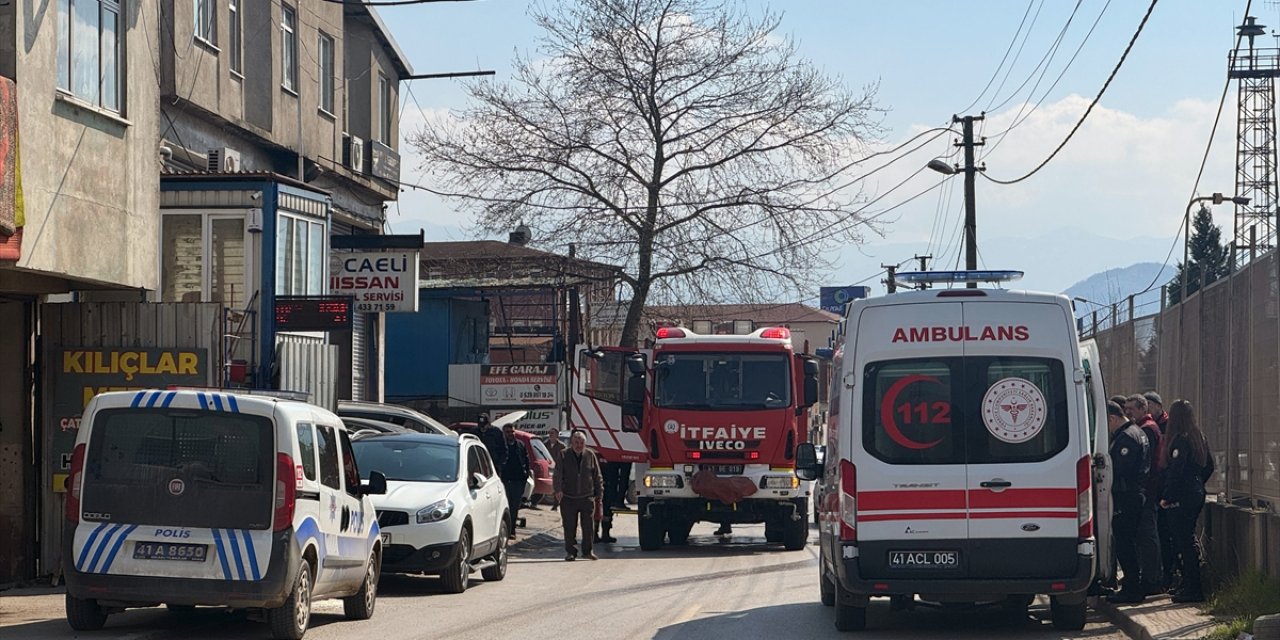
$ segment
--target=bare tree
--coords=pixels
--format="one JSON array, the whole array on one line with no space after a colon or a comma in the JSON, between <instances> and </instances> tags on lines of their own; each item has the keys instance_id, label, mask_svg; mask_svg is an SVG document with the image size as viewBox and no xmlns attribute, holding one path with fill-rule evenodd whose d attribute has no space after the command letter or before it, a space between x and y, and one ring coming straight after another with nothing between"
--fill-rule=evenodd
<instances>
[{"instance_id":1,"label":"bare tree","mask_svg":"<svg viewBox=\"0 0 1280 640\"><path fill-rule=\"evenodd\" d=\"M798 56L792 41L776 35L780 17L769 12L756 17L731 0L561 0L535 6L530 13L543 31L537 57L517 56L511 81L471 83L469 109L422 129L412 140L444 192L477 214L478 227L494 232L527 223L540 241L560 245L576 242L580 256L622 265L632 293L621 342L636 345L642 310L648 300L772 299L781 292L811 289L813 274L831 263L826 250L838 243L858 242L865 220L852 210L859 197L847 179L848 170L879 126L873 86L857 96Z\"/></svg>"}]
</instances>

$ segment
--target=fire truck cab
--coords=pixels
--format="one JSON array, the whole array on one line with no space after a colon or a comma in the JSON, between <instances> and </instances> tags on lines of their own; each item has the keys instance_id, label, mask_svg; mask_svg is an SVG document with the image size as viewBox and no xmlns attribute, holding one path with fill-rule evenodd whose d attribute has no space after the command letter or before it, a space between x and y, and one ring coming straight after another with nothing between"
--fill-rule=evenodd
<instances>
[{"instance_id":1,"label":"fire truck cab","mask_svg":"<svg viewBox=\"0 0 1280 640\"><path fill-rule=\"evenodd\" d=\"M1106 477L1106 420L1090 420L1102 388L1089 382L1089 369L1082 361L1070 303L1065 296L978 288L909 291L852 303L847 312L844 335L835 352L825 462L818 463L811 444L799 447L797 470L801 478L821 481L824 499L818 507L820 526L820 582L822 603L835 607L838 630L863 629L870 597L890 597L897 609L915 606L916 599L943 604L1001 603L1024 612L1036 594L1050 595L1053 625L1061 629L1081 629L1085 621L1086 594L1094 576L1098 539L1109 532L1095 532L1094 476ZM898 274L905 277L963 278L944 274Z\"/></svg>"}]
</instances>

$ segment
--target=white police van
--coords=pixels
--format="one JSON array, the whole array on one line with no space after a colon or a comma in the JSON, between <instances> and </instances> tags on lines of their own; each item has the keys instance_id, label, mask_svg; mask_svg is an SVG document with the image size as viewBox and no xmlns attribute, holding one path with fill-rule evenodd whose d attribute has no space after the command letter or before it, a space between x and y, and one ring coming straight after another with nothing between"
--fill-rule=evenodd
<instances>
[{"instance_id":1,"label":"white police van","mask_svg":"<svg viewBox=\"0 0 1280 640\"><path fill-rule=\"evenodd\" d=\"M301 638L307 629L312 600L342 598L347 619L368 619L373 613L381 564L380 530L368 494L385 493L386 478L375 470L362 485L346 429L336 415L310 404L265 396L192 390L101 393L88 404L76 442L68 485L64 546L67 620L75 630L101 629L108 615L128 608L167 605L178 612L199 605L263 610L275 638Z\"/></svg>"},{"instance_id":2,"label":"white police van","mask_svg":"<svg viewBox=\"0 0 1280 640\"><path fill-rule=\"evenodd\" d=\"M1108 532L1095 532L1093 475L1105 473L1106 419L1091 423L1089 412L1097 407L1082 363L1070 302L1065 296L981 288L910 291L853 302L847 311L842 341L835 350L825 463L818 463L811 444L797 451L797 474L821 482L820 528L820 584L823 604L836 606L836 627L842 631L865 628L869 598L888 596L894 609L911 608L920 600L945 606L1000 602L1022 617L1038 593L1050 596L1052 622L1059 629L1081 629L1086 619L1086 595L1094 576L1097 539ZM898 275L904 283L1002 281L1022 275L1017 272L914 272Z\"/></svg>"}]
</instances>

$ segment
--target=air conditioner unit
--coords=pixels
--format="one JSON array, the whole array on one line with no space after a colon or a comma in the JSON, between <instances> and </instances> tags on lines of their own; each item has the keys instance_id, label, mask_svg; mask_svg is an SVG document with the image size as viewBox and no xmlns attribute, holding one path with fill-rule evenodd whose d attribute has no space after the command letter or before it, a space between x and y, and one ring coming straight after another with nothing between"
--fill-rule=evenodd
<instances>
[{"instance_id":1,"label":"air conditioner unit","mask_svg":"<svg viewBox=\"0 0 1280 640\"><path fill-rule=\"evenodd\" d=\"M365 149L365 141L357 136L348 134L344 134L344 164L352 170L358 173L365 173L365 165L364 161Z\"/></svg>"},{"instance_id":2,"label":"air conditioner unit","mask_svg":"<svg viewBox=\"0 0 1280 640\"><path fill-rule=\"evenodd\" d=\"M209 150L207 157L207 170L211 172L223 172L232 173L241 171L242 167L241 156L239 152L229 148L224 147Z\"/></svg>"}]
</instances>

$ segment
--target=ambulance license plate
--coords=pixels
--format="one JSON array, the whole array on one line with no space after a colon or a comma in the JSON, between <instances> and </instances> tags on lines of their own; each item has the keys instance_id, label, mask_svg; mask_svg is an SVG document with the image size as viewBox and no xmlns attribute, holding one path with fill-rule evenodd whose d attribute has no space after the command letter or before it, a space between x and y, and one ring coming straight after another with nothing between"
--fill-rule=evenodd
<instances>
[{"instance_id":1,"label":"ambulance license plate","mask_svg":"<svg viewBox=\"0 0 1280 640\"><path fill-rule=\"evenodd\" d=\"M959 567L959 551L889 551L889 558L890 569L946 569Z\"/></svg>"},{"instance_id":2,"label":"ambulance license plate","mask_svg":"<svg viewBox=\"0 0 1280 640\"><path fill-rule=\"evenodd\" d=\"M133 554L134 559L157 560L170 560L202 562L206 561L208 545L200 544L186 544L151 542L136 542Z\"/></svg>"}]
</instances>

